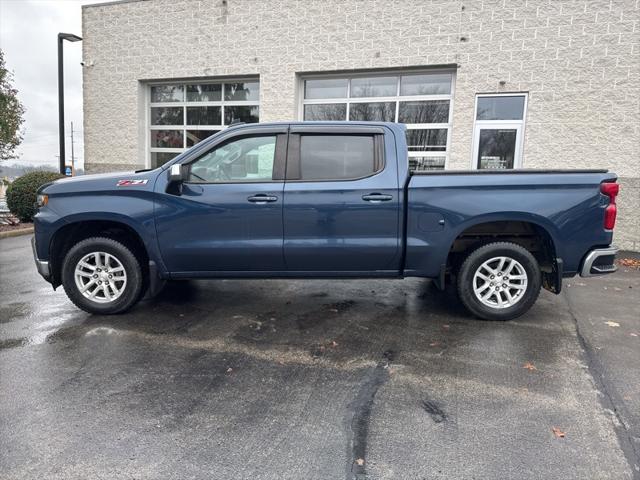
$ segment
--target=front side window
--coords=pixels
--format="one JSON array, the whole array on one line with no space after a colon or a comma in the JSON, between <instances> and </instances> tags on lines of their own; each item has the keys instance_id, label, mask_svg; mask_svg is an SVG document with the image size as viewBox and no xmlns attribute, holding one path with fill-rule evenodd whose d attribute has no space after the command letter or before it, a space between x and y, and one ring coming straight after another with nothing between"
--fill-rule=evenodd
<instances>
[{"instance_id":1,"label":"front side window","mask_svg":"<svg viewBox=\"0 0 640 480\"><path fill-rule=\"evenodd\" d=\"M323 121L347 120L356 121L376 121L399 122L407 124L407 139L409 160L413 170L438 170L444 168L448 155L448 143L451 131L453 72L400 72L381 74L367 74L347 76L329 76L317 78L302 78L303 99L300 117L304 120Z\"/></svg>"},{"instance_id":2,"label":"front side window","mask_svg":"<svg viewBox=\"0 0 640 480\"><path fill-rule=\"evenodd\" d=\"M149 113L148 140L150 166L154 168L161 165L186 149L227 127L234 122L259 123L259 81L184 83L149 85Z\"/></svg>"},{"instance_id":3,"label":"front side window","mask_svg":"<svg viewBox=\"0 0 640 480\"><path fill-rule=\"evenodd\" d=\"M264 182L272 180L275 156L276 136L258 136L235 139L221 145L208 152L190 165L188 183L224 183L247 182Z\"/></svg>"},{"instance_id":4,"label":"front side window","mask_svg":"<svg viewBox=\"0 0 640 480\"><path fill-rule=\"evenodd\" d=\"M377 171L374 153L374 137L361 135L302 135L300 139L300 179L310 181L319 180L345 180L362 178L373 174Z\"/></svg>"}]
</instances>

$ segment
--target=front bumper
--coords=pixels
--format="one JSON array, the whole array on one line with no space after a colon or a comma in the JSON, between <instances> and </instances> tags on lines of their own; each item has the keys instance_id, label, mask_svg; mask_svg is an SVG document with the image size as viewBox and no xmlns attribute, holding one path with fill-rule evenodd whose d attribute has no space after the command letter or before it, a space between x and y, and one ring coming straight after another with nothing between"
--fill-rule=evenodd
<instances>
[{"instance_id":1,"label":"front bumper","mask_svg":"<svg viewBox=\"0 0 640 480\"><path fill-rule=\"evenodd\" d=\"M615 259L618 249L612 246L607 248L591 250L586 256L583 261L582 267L580 272L580 276L585 277L589 277L616 272L617 268L615 263Z\"/></svg>"},{"instance_id":2,"label":"front bumper","mask_svg":"<svg viewBox=\"0 0 640 480\"><path fill-rule=\"evenodd\" d=\"M35 236L31 238L31 242L35 264L38 272L45 280L50 281L51 276L50 273L50 266L48 261L45 261L38 259L35 241Z\"/></svg>"}]
</instances>

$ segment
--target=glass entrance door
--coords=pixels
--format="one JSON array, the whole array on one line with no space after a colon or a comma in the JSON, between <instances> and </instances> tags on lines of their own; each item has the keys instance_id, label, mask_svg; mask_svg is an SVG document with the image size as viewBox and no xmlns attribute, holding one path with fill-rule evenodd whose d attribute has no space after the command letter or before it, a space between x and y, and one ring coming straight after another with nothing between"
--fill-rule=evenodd
<instances>
[{"instance_id":1,"label":"glass entrance door","mask_svg":"<svg viewBox=\"0 0 640 480\"><path fill-rule=\"evenodd\" d=\"M522 158L524 123L527 100L527 95L523 93L515 94L481 94L476 97L475 123L473 144L472 169L513 169L522 167Z\"/></svg>"},{"instance_id":2,"label":"glass entrance door","mask_svg":"<svg viewBox=\"0 0 640 480\"><path fill-rule=\"evenodd\" d=\"M520 167L520 133L521 127L510 124L502 125L495 124L490 126L485 126L477 125L475 134L474 163L474 167L478 169L511 169Z\"/></svg>"}]
</instances>

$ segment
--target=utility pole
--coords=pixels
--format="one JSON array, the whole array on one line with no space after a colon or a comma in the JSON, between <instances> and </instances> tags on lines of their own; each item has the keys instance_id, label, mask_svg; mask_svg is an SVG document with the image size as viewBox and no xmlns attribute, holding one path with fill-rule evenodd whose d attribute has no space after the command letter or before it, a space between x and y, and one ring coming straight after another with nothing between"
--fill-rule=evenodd
<instances>
[{"instance_id":1,"label":"utility pole","mask_svg":"<svg viewBox=\"0 0 640 480\"><path fill-rule=\"evenodd\" d=\"M73 177L75 174L75 167L74 146L74 138L73 133L74 135L73 126L73 122L71 122L71 131L70 135L71 139L71 173Z\"/></svg>"}]
</instances>

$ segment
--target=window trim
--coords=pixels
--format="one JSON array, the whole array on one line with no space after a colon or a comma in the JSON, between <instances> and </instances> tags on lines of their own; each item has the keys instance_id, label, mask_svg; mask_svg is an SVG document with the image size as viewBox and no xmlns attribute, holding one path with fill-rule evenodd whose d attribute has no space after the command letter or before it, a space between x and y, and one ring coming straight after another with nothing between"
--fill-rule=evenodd
<instances>
[{"instance_id":1,"label":"window trim","mask_svg":"<svg viewBox=\"0 0 640 480\"><path fill-rule=\"evenodd\" d=\"M224 100L225 85L230 83L255 82L259 83L259 93L262 87L260 77L250 76L252 77L206 78L208 79L185 78L162 80L157 81L153 80L144 82L145 97L144 132L145 137L144 150L145 168L157 168L162 165L153 166L151 160L152 153L170 153L181 154L196 145L187 146L187 130L214 130L217 134L230 126L225 124L225 106L257 106L259 110L258 119L260 119L261 99L261 92L258 99L254 101L248 101ZM219 106L221 110L221 125L187 125L187 107L202 107L204 106ZM186 100L186 85L203 85L206 84L221 84L221 97L220 101L202 102L190 102ZM151 107L179 107L183 109L183 122L179 125L151 125ZM152 130L183 130L183 148L157 147L151 147L151 134ZM151 87L162 85L181 85L183 89L183 100L174 102L151 102Z\"/></svg>"},{"instance_id":2,"label":"window trim","mask_svg":"<svg viewBox=\"0 0 640 480\"><path fill-rule=\"evenodd\" d=\"M194 157L179 163L187 168L189 175L191 170L192 165L215 149L237 140L244 138L255 137L267 137L276 136L276 141L271 179L263 179L247 181L204 182L194 182L188 181L189 176L183 183L191 185L211 185L234 184L251 184L280 183L284 183L288 137L287 130L278 128L265 128L260 131L241 131L234 135L228 135Z\"/></svg>"},{"instance_id":3,"label":"window trim","mask_svg":"<svg viewBox=\"0 0 640 480\"><path fill-rule=\"evenodd\" d=\"M484 128L512 126L518 130L514 155L514 165L512 169L505 170L513 170L523 168L524 152L524 143L527 112L528 112L528 92L521 92L479 93L475 95L473 117L474 121L471 142L471 155L470 164L472 170L480 170L477 165L477 149L480 129ZM522 120L477 120L478 98L503 97L508 97L510 96L524 96L523 115Z\"/></svg>"},{"instance_id":4,"label":"window trim","mask_svg":"<svg viewBox=\"0 0 640 480\"><path fill-rule=\"evenodd\" d=\"M377 131L379 128L362 127L361 131L355 130L351 131L343 129L339 131L330 131L330 127L313 127L299 126L300 130L292 130L289 134L285 179L285 183L317 183L340 182L352 182L367 179L379 175L385 170L386 164L384 145L384 131ZM301 135L325 136L365 136L372 137L374 144L373 148L374 156L373 162L376 170L370 174L359 177L334 179L301 179Z\"/></svg>"},{"instance_id":5,"label":"window trim","mask_svg":"<svg viewBox=\"0 0 640 480\"><path fill-rule=\"evenodd\" d=\"M447 129L447 139L445 151L407 151L408 157L445 157L443 169L447 170L450 160L451 139L453 128L453 108L456 84L457 72L455 68L422 68L410 67L385 70L379 70L351 72L347 71L326 73L319 72L307 73L297 73L297 117L300 121L304 121L304 106L316 104L346 104L345 121L349 118L351 103L395 102L395 120L399 119L399 104L403 101L449 100L449 105L448 123L431 123L405 124L408 130L435 129ZM401 83L401 76L418 75L428 74L451 74L451 87L450 94L419 95L400 95ZM351 79L355 78L378 77L386 77L388 76L397 76L396 96L366 97L350 97L351 91ZM338 78L347 78L347 97L324 99L305 99L305 80L333 79Z\"/></svg>"}]
</instances>

